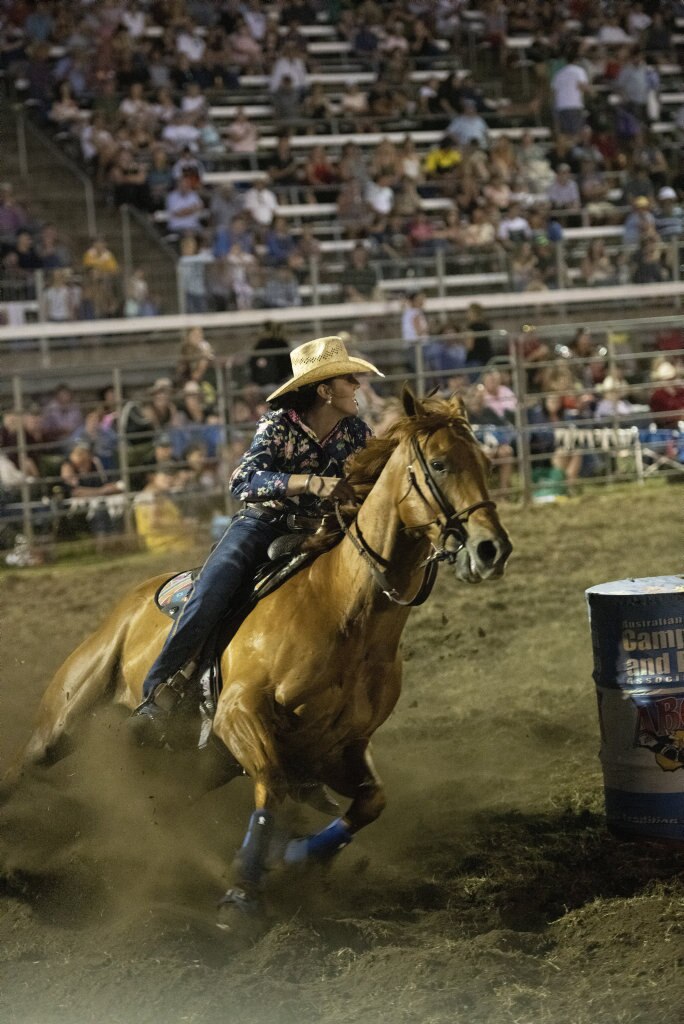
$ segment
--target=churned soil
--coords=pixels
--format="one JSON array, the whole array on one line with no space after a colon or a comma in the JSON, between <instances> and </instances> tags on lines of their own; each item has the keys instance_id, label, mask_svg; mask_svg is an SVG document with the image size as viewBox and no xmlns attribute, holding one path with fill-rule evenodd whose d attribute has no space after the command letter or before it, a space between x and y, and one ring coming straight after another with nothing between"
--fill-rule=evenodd
<instances>
[{"instance_id":1,"label":"churned soil","mask_svg":"<svg viewBox=\"0 0 684 1024\"><path fill-rule=\"evenodd\" d=\"M476 587L459 584L444 567L431 601L413 612L405 634L405 689L393 716L374 738L376 759L388 789L388 810L324 871L270 875L268 881L269 925L237 936L216 927L216 907L250 812L250 786L242 779L202 796L191 753L135 751L127 742L121 714L105 707L88 716L71 755L32 776L0 812L0 1021L7 1024L487 1024L679 1024L684 1020L684 851L675 845L619 841L605 830L596 709L584 589L599 582L683 571L682 490L658 483L586 495L561 505L501 510L516 545L505 580ZM53 671L129 587L158 572L185 566L139 556L103 564L10 571L0 580L0 771L27 738L38 701ZM325 818L299 806L288 814L292 828L322 827Z\"/></svg>"}]
</instances>

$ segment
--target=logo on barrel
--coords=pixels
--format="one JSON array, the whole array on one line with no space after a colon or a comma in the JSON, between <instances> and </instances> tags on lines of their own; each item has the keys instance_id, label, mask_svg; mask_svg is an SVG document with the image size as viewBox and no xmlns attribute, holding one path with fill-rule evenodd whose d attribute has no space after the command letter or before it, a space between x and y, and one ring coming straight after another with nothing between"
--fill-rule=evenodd
<instances>
[{"instance_id":1,"label":"logo on barrel","mask_svg":"<svg viewBox=\"0 0 684 1024\"><path fill-rule=\"evenodd\" d=\"M684 767L684 698L671 696L657 699L637 708L637 728L636 745L649 750L654 754L656 763L665 771L675 771Z\"/></svg>"}]
</instances>

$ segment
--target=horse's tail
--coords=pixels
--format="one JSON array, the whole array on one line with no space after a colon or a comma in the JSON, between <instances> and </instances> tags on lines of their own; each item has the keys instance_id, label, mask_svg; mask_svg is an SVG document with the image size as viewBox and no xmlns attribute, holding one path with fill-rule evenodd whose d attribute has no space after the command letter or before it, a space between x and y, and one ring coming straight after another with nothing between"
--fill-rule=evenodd
<instances>
[{"instance_id":1,"label":"horse's tail","mask_svg":"<svg viewBox=\"0 0 684 1024\"><path fill-rule=\"evenodd\" d=\"M129 704L134 703L135 695L127 688L121 693L117 692L119 667L126 638L132 623L138 619L142 607L150 607L158 582L154 581L154 590L149 581L126 596L116 607L101 626L84 640L65 660L54 675L40 702L35 726L28 741L15 762L0 782L0 802L8 795L19 781L25 769L30 766L59 759L69 728L95 704L111 693L116 693L116 699Z\"/></svg>"}]
</instances>

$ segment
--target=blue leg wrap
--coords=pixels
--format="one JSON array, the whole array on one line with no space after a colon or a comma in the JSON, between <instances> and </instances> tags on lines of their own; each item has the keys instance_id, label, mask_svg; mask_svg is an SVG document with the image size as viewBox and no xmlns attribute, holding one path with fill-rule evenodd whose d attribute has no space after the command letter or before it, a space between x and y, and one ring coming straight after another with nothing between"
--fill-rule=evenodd
<instances>
[{"instance_id":1,"label":"blue leg wrap","mask_svg":"<svg viewBox=\"0 0 684 1024\"><path fill-rule=\"evenodd\" d=\"M348 827L340 817L321 831L312 835L292 840L288 843L284 855L285 864L296 864L308 861L324 861L330 858L350 843L353 837Z\"/></svg>"},{"instance_id":2,"label":"blue leg wrap","mask_svg":"<svg viewBox=\"0 0 684 1024\"><path fill-rule=\"evenodd\" d=\"M236 856L235 861L240 883L253 887L258 886L264 873L266 857L273 830L274 819L271 813L264 809L258 809L253 812L250 818L249 826L241 847Z\"/></svg>"}]
</instances>

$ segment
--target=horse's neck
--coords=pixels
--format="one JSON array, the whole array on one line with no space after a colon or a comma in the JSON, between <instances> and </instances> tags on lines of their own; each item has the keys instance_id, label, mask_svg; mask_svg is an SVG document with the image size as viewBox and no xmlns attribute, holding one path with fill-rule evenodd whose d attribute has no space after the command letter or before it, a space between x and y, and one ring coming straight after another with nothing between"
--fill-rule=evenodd
<instances>
[{"instance_id":1,"label":"horse's neck","mask_svg":"<svg viewBox=\"0 0 684 1024\"><path fill-rule=\"evenodd\" d=\"M390 586L405 600L413 596L418 589L423 577L422 564L429 549L429 543L425 537L407 533L400 519L399 503L408 497L409 483L404 463L391 458L365 501L351 530L362 538L364 546L377 556L376 567L385 575ZM354 592L357 605L363 603L370 605L379 602L386 606L387 602L370 570L369 561L371 556L363 557L348 536L338 548L338 571L350 594ZM407 610L401 609L405 617Z\"/></svg>"}]
</instances>

